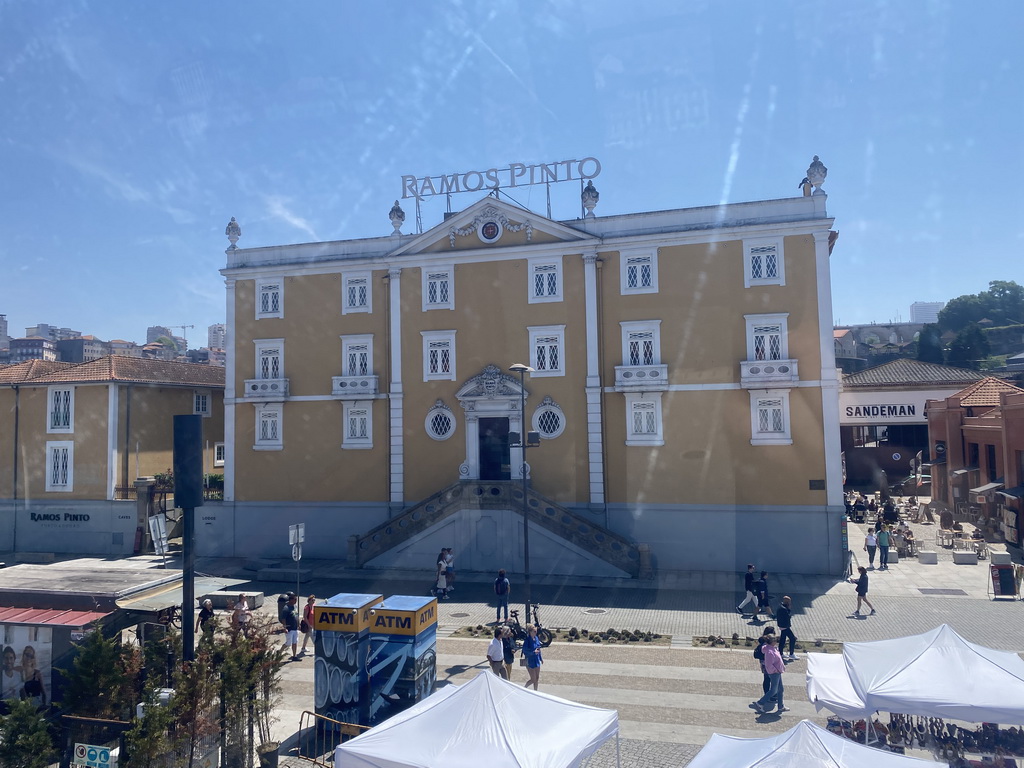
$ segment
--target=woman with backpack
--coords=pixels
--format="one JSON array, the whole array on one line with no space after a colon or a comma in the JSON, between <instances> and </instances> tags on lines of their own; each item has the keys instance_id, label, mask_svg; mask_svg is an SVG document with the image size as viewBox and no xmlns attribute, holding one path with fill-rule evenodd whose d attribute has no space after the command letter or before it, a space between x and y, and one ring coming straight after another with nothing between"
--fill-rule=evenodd
<instances>
[{"instance_id":1,"label":"woman with backpack","mask_svg":"<svg viewBox=\"0 0 1024 768\"><path fill-rule=\"evenodd\" d=\"M493 586L496 597L496 623L502 621L502 609L504 609L504 620L507 621L509 617L508 609L510 588L510 583L506 576L506 570L500 569L496 578Z\"/></svg>"},{"instance_id":2,"label":"woman with backpack","mask_svg":"<svg viewBox=\"0 0 1024 768\"><path fill-rule=\"evenodd\" d=\"M756 642L754 647L753 656L759 663L763 676L762 685L763 693L767 693L770 686L770 679L765 669L764 660L763 647L766 643L768 638L775 635L775 628L772 626L767 626Z\"/></svg>"}]
</instances>

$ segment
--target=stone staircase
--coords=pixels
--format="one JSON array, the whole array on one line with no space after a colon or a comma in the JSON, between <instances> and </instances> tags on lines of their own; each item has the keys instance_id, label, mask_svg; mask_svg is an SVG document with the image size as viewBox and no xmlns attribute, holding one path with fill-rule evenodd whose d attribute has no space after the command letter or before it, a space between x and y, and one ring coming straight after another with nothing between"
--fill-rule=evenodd
<instances>
[{"instance_id":1,"label":"stone staircase","mask_svg":"<svg viewBox=\"0 0 1024 768\"><path fill-rule=\"evenodd\" d=\"M348 541L347 567L360 569L368 562L412 537L427 530L451 515L466 509L506 509L521 515L523 490L519 481L459 481L443 489L362 535L351 535ZM528 516L532 524L543 528L629 574L634 578L652 578L648 546L635 544L624 537L592 522L528 488L527 493Z\"/></svg>"}]
</instances>

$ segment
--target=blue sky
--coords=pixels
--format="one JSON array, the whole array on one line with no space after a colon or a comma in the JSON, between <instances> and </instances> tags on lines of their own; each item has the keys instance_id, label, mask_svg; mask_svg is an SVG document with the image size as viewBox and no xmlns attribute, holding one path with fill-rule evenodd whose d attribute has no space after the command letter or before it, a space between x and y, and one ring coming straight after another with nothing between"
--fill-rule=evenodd
<instances>
[{"instance_id":1,"label":"blue sky","mask_svg":"<svg viewBox=\"0 0 1024 768\"><path fill-rule=\"evenodd\" d=\"M388 209L401 191L401 177L594 156L602 162L598 215L792 196L814 153L828 166L828 208L841 235L832 258L835 318L846 323L908 319L910 303L982 291L992 279L1024 281L1022 195L1022 8L1018 2L655 2L624 3L607 0L540 2L180 2L0 0L0 307L16 336L38 321L72 327L101 337L143 340L148 325L195 324L189 342L205 343L207 325L223 321L224 226L235 215L243 230L240 247L389 234ZM553 187L554 218L578 216L578 185ZM423 205L424 226L439 223L445 202L439 197ZM543 187L516 198L543 213ZM477 197L463 194L452 205L463 208Z\"/></svg>"}]
</instances>

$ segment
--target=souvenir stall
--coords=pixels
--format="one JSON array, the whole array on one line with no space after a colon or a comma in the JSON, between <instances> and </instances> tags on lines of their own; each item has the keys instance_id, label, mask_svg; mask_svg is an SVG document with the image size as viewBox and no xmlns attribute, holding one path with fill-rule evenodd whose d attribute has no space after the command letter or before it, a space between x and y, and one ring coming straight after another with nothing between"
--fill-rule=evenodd
<instances>
[{"instance_id":1,"label":"souvenir stall","mask_svg":"<svg viewBox=\"0 0 1024 768\"><path fill-rule=\"evenodd\" d=\"M811 654L808 658L807 689L809 699L818 710L827 709L839 717L829 721L831 731L898 751L910 747L929 749L939 758L954 763L970 755L1007 759L1024 755L1024 703L1024 662L1015 653L991 649L966 641L946 624L920 635L881 641L845 644L842 656ZM874 712L892 712L888 727L870 719ZM982 725L972 730L944 722L949 719Z\"/></svg>"}]
</instances>

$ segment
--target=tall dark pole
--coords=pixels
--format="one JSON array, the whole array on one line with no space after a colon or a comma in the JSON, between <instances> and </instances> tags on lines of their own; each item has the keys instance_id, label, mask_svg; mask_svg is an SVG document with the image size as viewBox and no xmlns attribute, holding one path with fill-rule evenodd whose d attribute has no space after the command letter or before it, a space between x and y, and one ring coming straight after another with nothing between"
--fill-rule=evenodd
<instances>
[{"instance_id":1,"label":"tall dark pole","mask_svg":"<svg viewBox=\"0 0 1024 768\"><path fill-rule=\"evenodd\" d=\"M185 662L194 660L194 613L195 605L194 584L195 562L194 522L195 508L204 504L202 481L202 415L174 415L173 420L174 429L173 462L175 505L183 509L183 600L181 610L182 624L183 658Z\"/></svg>"},{"instance_id":2,"label":"tall dark pole","mask_svg":"<svg viewBox=\"0 0 1024 768\"><path fill-rule=\"evenodd\" d=\"M526 452L527 446L527 427L525 409L525 373L534 369L522 364L511 365L510 370L519 373L521 385L521 403L520 414L521 418L520 443L522 455L521 467L523 531L524 565L524 597L525 603L524 620L527 624L531 622L531 606L530 563L529 540L528 501Z\"/></svg>"}]
</instances>

